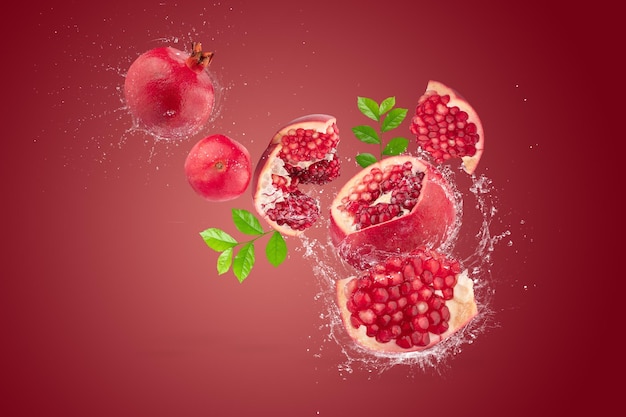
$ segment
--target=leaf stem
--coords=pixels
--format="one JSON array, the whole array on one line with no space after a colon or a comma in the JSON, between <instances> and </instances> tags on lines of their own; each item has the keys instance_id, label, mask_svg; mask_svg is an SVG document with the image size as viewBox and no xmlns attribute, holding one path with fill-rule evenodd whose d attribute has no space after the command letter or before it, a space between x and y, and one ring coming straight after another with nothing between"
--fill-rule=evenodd
<instances>
[{"instance_id":1,"label":"leaf stem","mask_svg":"<svg viewBox=\"0 0 626 417\"><path fill-rule=\"evenodd\" d=\"M245 241L238 242L232 247L235 247L246 244L250 243L254 243L257 240L265 236L274 232L273 228L272 230L266 231L249 240Z\"/></svg>"}]
</instances>

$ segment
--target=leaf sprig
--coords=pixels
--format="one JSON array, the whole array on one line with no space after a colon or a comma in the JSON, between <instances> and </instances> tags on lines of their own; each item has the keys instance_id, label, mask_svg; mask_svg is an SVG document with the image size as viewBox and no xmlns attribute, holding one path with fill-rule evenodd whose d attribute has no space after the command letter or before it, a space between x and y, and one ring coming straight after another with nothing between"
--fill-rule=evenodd
<instances>
[{"instance_id":1,"label":"leaf sprig","mask_svg":"<svg viewBox=\"0 0 626 417\"><path fill-rule=\"evenodd\" d=\"M237 230L246 235L255 237L248 240L239 242L224 230L217 228L209 228L199 233L208 247L220 253L217 260L217 271L220 276L231 269L239 282L243 282L248 276L255 263L255 242L262 237L270 235L265 247L266 258L272 265L276 267L283 263L287 255L287 246L283 237L277 230L264 231L259 220L249 211L242 209L232 209L232 220Z\"/></svg>"},{"instance_id":2,"label":"leaf sprig","mask_svg":"<svg viewBox=\"0 0 626 417\"><path fill-rule=\"evenodd\" d=\"M393 156L398 155L406 151L409 143L408 139L401 137L394 137L385 144L382 138L383 134L396 128L403 122L407 115L408 109L400 108L395 108L395 97L389 97L383 100L380 104L371 98L363 97L357 97L357 105L359 109L364 115L378 123L378 130L368 125L360 125L351 129L359 141L369 144L376 144L380 146L379 155L380 160L385 156ZM356 155L356 162L362 167L366 167L378 161L377 157L371 153L360 153Z\"/></svg>"}]
</instances>

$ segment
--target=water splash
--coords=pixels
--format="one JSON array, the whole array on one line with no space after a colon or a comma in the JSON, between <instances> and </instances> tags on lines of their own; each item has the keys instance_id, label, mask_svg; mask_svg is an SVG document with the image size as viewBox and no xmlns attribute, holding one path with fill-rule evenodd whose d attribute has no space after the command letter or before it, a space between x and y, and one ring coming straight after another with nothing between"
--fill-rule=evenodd
<instances>
[{"instance_id":1,"label":"water splash","mask_svg":"<svg viewBox=\"0 0 626 417\"><path fill-rule=\"evenodd\" d=\"M471 344L488 329L497 326L491 306L494 293L491 274L492 254L502 240L510 235L510 231L494 234L493 223L498 213L493 181L485 176L469 176L463 172L458 174L445 165L441 172L453 187L453 199L459 213L464 213L459 218L447 240L438 250L461 261L474 283L474 291L479 313L462 329L433 347L422 352L390 353L373 352L355 344L345 331L336 300L336 281L355 275L355 271L338 257L336 248L328 238L324 239L301 236L302 257L309 261L317 281L319 291L314 298L321 305L320 330L326 334L323 343L336 343L345 359L336 366L340 376L346 377L359 369L371 374L379 374L397 366L405 366L424 372L442 373L449 365L450 360L461 353L466 346ZM467 179L471 182L465 191L459 189L459 184Z\"/></svg>"}]
</instances>

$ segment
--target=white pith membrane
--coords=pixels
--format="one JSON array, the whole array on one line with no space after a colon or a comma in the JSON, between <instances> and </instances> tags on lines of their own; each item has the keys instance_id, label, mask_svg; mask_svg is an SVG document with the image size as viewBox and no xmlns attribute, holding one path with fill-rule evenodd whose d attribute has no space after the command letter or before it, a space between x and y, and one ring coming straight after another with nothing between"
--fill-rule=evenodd
<instances>
[{"instance_id":1,"label":"white pith membrane","mask_svg":"<svg viewBox=\"0 0 626 417\"><path fill-rule=\"evenodd\" d=\"M336 161L336 143L339 139L338 129L332 116L324 115L311 115L297 119L282 129L275 135L270 144L271 151L265 158L265 164L259 172L254 200L257 211L276 229L287 235L298 235L313 224L319 218L320 210L319 201L309 196L299 188L299 184L293 180L287 168L287 163L291 166L305 169L312 165L322 161ZM284 136L294 136L299 129L303 129L319 142L321 135L329 135L326 139L335 142L335 145L322 155L318 155L309 160L292 160L286 161L280 156L283 146L282 141ZM287 217L281 219L286 222L307 225L301 229L293 228L287 223L281 224L270 218L269 212L284 202L293 201L298 198L303 203L315 209L307 211L290 210ZM311 143L309 150L314 152L316 148Z\"/></svg>"},{"instance_id":2,"label":"white pith membrane","mask_svg":"<svg viewBox=\"0 0 626 417\"><path fill-rule=\"evenodd\" d=\"M358 276L337 281L337 296L342 322L349 335L359 346L376 352L393 353L420 351L430 348L464 327L477 313L477 306L474 298L473 283L466 270L452 274L450 269L444 271L444 265L450 265L439 258L434 258L424 252L408 256L412 258L420 257L424 265L436 259L435 264L439 265L429 279L422 278L429 270L425 266L423 276L414 277L395 270L382 272L382 269L373 268ZM414 261L403 259L404 267L411 266ZM450 281L443 285L443 280Z\"/></svg>"}]
</instances>

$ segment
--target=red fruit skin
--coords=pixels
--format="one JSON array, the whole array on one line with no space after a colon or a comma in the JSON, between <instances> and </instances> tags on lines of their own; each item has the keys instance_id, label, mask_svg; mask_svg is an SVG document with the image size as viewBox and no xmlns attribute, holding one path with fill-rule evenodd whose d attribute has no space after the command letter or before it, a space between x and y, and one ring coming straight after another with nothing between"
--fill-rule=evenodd
<instances>
[{"instance_id":1,"label":"red fruit skin","mask_svg":"<svg viewBox=\"0 0 626 417\"><path fill-rule=\"evenodd\" d=\"M479 162L484 150L484 132L481 121L478 114L465 98L454 89L438 81L430 80L427 85L425 94L420 98L419 103L434 92L440 96L449 95L450 99L448 107L456 106L467 113L469 117L468 121L472 122L476 125L479 141L475 144L476 150L475 155L462 157L463 167L468 174L473 174ZM414 126L411 126L411 132L415 134Z\"/></svg>"},{"instance_id":2,"label":"red fruit skin","mask_svg":"<svg viewBox=\"0 0 626 417\"><path fill-rule=\"evenodd\" d=\"M124 90L127 106L139 128L147 131L157 137L169 139L183 139L198 132L208 122L213 110L215 100L213 83L208 73L202 65L187 65L190 54L171 47L159 47L143 53L130 66L125 79Z\"/></svg>"},{"instance_id":3,"label":"red fruit skin","mask_svg":"<svg viewBox=\"0 0 626 417\"><path fill-rule=\"evenodd\" d=\"M252 182L253 186L252 191L255 208L270 226L285 236L295 236L300 235L304 231L295 230L289 227L280 225L270 219L264 212L262 207L265 182L269 180L265 176L271 169L271 165L279 158L278 154L281 148L281 138L291 129L296 129L300 128L317 130L324 133L328 127L336 123L336 118L326 114L310 114L295 119L280 128L273 137L257 163Z\"/></svg>"},{"instance_id":4,"label":"red fruit skin","mask_svg":"<svg viewBox=\"0 0 626 417\"><path fill-rule=\"evenodd\" d=\"M195 144L189 152L184 165L185 174L189 183L196 193L211 202L220 202L232 200L240 196L246 191L251 179L251 161L249 151L238 142L224 135L217 134L206 137Z\"/></svg>"},{"instance_id":5,"label":"red fruit skin","mask_svg":"<svg viewBox=\"0 0 626 417\"><path fill-rule=\"evenodd\" d=\"M419 246L437 248L449 238L457 221L457 211L454 203L452 190L447 182L435 167L421 159L411 156L396 156L387 158L359 172L343 186L332 203L329 230L331 240L338 250L339 255L350 265L360 270L368 268L393 254L401 254L409 252ZM402 164L408 160L425 173L417 203L411 212L391 220L353 232L346 223L340 210L341 200L348 192L352 184L356 183L374 167L380 167L380 163L389 164Z\"/></svg>"}]
</instances>

